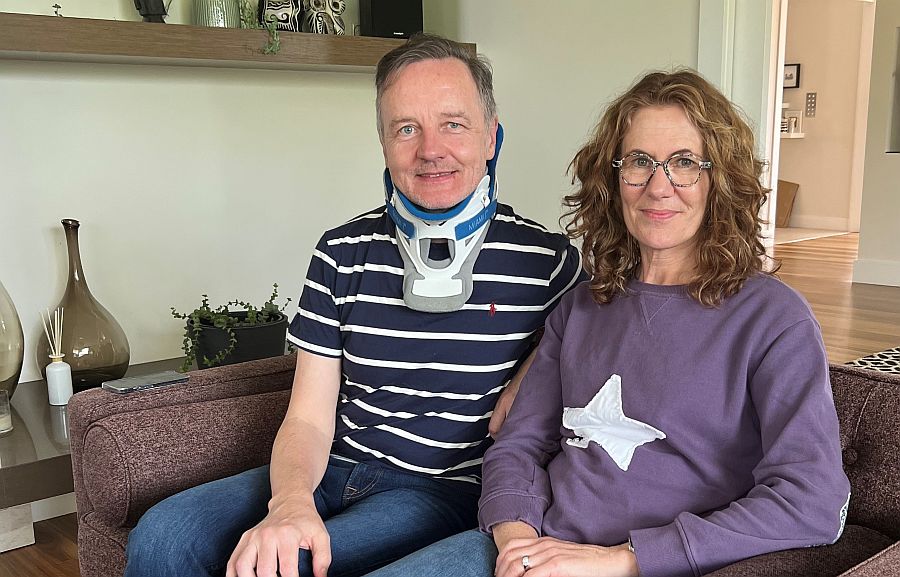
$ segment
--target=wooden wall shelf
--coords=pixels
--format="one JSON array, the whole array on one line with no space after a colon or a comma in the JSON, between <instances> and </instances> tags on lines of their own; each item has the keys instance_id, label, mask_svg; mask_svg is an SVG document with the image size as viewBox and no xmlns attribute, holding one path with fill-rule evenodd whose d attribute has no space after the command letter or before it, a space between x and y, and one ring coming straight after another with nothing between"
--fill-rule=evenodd
<instances>
[{"instance_id":1,"label":"wooden wall shelf","mask_svg":"<svg viewBox=\"0 0 900 577\"><path fill-rule=\"evenodd\" d=\"M262 54L262 48L267 42L267 32L263 30L212 28L182 25L30 15L14 13L0 13L0 59L198 66L209 67L370 72L385 53L402 44L403 40L354 36L344 36L281 32L281 51L272 55ZM476 47L470 44L472 53Z\"/></svg>"}]
</instances>

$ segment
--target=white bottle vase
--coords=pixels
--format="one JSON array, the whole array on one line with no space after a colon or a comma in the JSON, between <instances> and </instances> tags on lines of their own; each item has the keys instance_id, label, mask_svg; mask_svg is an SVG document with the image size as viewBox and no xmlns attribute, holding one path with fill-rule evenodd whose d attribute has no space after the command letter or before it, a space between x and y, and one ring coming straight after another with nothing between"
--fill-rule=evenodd
<instances>
[{"instance_id":1,"label":"white bottle vase","mask_svg":"<svg viewBox=\"0 0 900 577\"><path fill-rule=\"evenodd\" d=\"M46 368L46 377L48 389L48 396L49 404L58 406L67 404L73 393L71 367L62 360L65 355L50 355L52 361Z\"/></svg>"}]
</instances>

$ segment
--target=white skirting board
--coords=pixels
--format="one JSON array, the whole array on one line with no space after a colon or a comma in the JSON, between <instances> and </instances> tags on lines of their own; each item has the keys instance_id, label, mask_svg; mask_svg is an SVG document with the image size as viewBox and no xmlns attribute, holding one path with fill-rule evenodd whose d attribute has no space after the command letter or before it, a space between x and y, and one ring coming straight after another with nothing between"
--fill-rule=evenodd
<instances>
[{"instance_id":1,"label":"white skirting board","mask_svg":"<svg viewBox=\"0 0 900 577\"><path fill-rule=\"evenodd\" d=\"M857 259L854 264L852 281L858 283L892 286L900 286L900 261L894 261L870 259Z\"/></svg>"},{"instance_id":2,"label":"white skirting board","mask_svg":"<svg viewBox=\"0 0 900 577\"><path fill-rule=\"evenodd\" d=\"M845 232L849 230L848 225L848 219L839 217L825 217L821 216L797 214L796 210L791 215L789 223L789 227L833 230Z\"/></svg>"}]
</instances>

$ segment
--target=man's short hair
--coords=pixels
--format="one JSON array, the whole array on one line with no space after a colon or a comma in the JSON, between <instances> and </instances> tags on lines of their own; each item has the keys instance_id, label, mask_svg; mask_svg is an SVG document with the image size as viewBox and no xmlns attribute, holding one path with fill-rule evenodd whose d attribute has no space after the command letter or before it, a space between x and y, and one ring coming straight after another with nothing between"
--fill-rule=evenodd
<instances>
[{"instance_id":1,"label":"man's short hair","mask_svg":"<svg viewBox=\"0 0 900 577\"><path fill-rule=\"evenodd\" d=\"M379 137L383 136L383 128L381 122L381 101L383 94L391 85L399 72L408 65L416 62L454 58L466 64L479 93L485 120L488 122L496 116L496 105L493 93L492 68L487 59L480 55L473 55L460 43L432 34L418 33L401 46L390 51L381 58L376 69L376 112Z\"/></svg>"}]
</instances>

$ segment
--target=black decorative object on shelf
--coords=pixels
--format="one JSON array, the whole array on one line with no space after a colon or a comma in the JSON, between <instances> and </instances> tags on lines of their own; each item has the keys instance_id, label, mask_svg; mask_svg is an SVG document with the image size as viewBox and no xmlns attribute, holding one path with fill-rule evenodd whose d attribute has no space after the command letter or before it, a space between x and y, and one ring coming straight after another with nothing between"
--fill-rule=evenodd
<instances>
[{"instance_id":1,"label":"black decorative object on shelf","mask_svg":"<svg viewBox=\"0 0 900 577\"><path fill-rule=\"evenodd\" d=\"M334 35L345 35L345 30L344 22L341 16L346 8L346 0L303 0L303 14L301 22L301 28L303 32Z\"/></svg>"},{"instance_id":2,"label":"black decorative object on shelf","mask_svg":"<svg viewBox=\"0 0 900 577\"><path fill-rule=\"evenodd\" d=\"M258 5L259 15L259 21L261 25L265 25L269 22L274 22L278 30L301 32L301 19L303 12L301 4L301 0L260 0Z\"/></svg>"},{"instance_id":3,"label":"black decorative object on shelf","mask_svg":"<svg viewBox=\"0 0 900 577\"><path fill-rule=\"evenodd\" d=\"M167 8L163 0L134 0L135 7L139 12L143 18L143 22L150 22L165 23L164 19L167 14Z\"/></svg>"},{"instance_id":4,"label":"black decorative object on shelf","mask_svg":"<svg viewBox=\"0 0 900 577\"><path fill-rule=\"evenodd\" d=\"M423 30L423 15L422 0L393 0L389 1L379 0L360 0L359 4L360 14L360 34L364 36L395 38L409 38L414 34Z\"/></svg>"}]
</instances>

